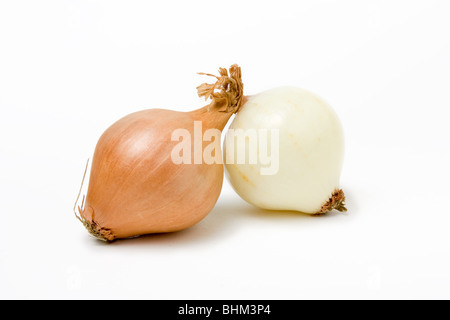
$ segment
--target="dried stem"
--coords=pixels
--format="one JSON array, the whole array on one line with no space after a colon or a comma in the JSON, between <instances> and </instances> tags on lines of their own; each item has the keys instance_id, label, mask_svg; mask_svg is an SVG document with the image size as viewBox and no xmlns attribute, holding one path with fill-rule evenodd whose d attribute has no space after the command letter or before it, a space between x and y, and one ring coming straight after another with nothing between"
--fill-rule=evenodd
<instances>
[{"instance_id":1,"label":"dried stem","mask_svg":"<svg viewBox=\"0 0 450 320\"><path fill-rule=\"evenodd\" d=\"M227 69L223 68L219 68L219 72L220 76L204 73L200 73L198 74L214 77L218 80L213 84L204 83L197 87L198 95L200 97L204 97L206 101L209 97L212 101L207 109L216 108L221 112L231 112L236 113L240 108L243 103L243 83L241 77L241 69L236 63L229 68L229 75Z\"/></svg>"}]
</instances>

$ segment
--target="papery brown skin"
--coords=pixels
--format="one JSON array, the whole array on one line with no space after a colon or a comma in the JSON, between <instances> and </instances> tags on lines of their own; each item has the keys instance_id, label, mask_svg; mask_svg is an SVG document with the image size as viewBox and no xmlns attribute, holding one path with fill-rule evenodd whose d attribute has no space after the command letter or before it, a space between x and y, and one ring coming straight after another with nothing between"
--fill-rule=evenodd
<instances>
[{"instance_id":1,"label":"papery brown skin","mask_svg":"<svg viewBox=\"0 0 450 320\"><path fill-rule=\"evenodd\" d=\"M93 159L89 184L85 205L80 213L81 217L89 226L96 237L107 241L153 233L163 233L183 230L199 222L212 210L221 192L224 172L222 164L174 164L171 159L171 151L179 141L171 141L172 131L181 128L189 130L193 138L194 121L202 121L202 132L213 128L222 130L231 116L232 112L221 112L207 106L198 110L190 112L182 112L160 109L145 110L128 115L115 123L102 135L97 144ZM203 143L203 148L209 143Z\"/></svg>"}]
</instances>

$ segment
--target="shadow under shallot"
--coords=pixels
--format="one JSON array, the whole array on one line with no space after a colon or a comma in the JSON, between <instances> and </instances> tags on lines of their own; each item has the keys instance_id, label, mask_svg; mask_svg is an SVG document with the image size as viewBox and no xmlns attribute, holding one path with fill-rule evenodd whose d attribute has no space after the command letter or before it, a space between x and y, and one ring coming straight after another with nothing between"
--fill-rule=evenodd
<instances>
[{"instance_id":1,"label":"shadow under shallot","mask_svg":"<svg viewBox=\"0 0 450 320\"><path fill-rule=\"evenodd\" d=\"M152 234L126 239L121 239L108 243L102 243L98 241L99 245L127 246L146 245L172 245L170 244L185 245L200 244L206 241L210 242L225 240L235 232L239 232L244 228L250 227L256 223L266 223L281 224L285 225L286 221L297 224L316 223L323 219L331 218L343 214L335 211L319 216L314 216L300 212L290 211L274 211L261 209L247 203L236 196L225 195L219 199L216 205L206 218L195 225L185 230L169 233Z\"/></svg>"},{"instance_id":2,"label":"shadow under shallot","mask_svg":"<svg viewBox=\"0 0 450 320\"><path fill-rule=\"evenodd\" d=\"M241 213L242 209L238 207L231 208L225 203L219 200L218 202L211 212L201 221L189 228L181 231L168 233L160 233L144 235L136 237L116 240L109 243L101 243L98 245L103 245L126 246L131 245L135 246L140 244L153 246L158 245L183 244L190 245L198 243L200 244L206 241L210 242L217 240L224 239L239 227L239 213Z\"/></svg>"}]
</instances>

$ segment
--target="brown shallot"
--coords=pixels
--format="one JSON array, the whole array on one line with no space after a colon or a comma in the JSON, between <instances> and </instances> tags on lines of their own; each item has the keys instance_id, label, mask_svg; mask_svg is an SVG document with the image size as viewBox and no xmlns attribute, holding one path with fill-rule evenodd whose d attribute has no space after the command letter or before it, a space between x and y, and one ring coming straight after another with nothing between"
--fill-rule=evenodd
<instances>
[{"instance_id":1,"label":"brown shallot","mask_svg":"<svg viewBox=\"0 0 450 320\"><path fill-rule=\"evenodd\" d=\"M204 107L190 112L181 112L163 109L152 109L136 112L122 118L106 130L97 143L93 157L87 194L85 200L75 213L77 217L92 235L101 240L108 241L153 233L162 233L178 231L192 226L204 218L213 208L221 191L223 180L223 165L221 161L220 134L233 113L238 111L243 102L243 86L240 67L234 64L228 71L221 67L215 84L202 84L197 88L199 97L211 98L211 103ZM191 144L183 144L188 137L197 139ZM210 154L209 159L202 157Z\"/></svg>"}]
</instances>

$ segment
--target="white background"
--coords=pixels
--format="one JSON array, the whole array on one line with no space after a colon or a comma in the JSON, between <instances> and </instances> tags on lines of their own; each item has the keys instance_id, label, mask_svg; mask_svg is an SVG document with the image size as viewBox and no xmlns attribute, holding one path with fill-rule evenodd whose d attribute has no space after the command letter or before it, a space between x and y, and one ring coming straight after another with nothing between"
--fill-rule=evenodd
<instances>
[{"instance_id":1,"label":"white background","mask_svg":"<svg viewBox=\"0 0 450 320\"><path fill-rule=\"evenodd\" d=\"M450 298L450 35L450 2L444 1L129 1L10 1L0 1L0 299L55 299L415 299ZM128 113L149 108L166 108L188 111L205 105L197 96L195 86L208 80L196 72L216 73L219 67L227 67L234 63L241 65L247 96L280 85L293 85L311 90L327 100L339 114L346 134L346 156L341 185L347 195L348 214L334 213L319 218L290 212L267 212L248 205L235 194L226 180L216 208L200 223L185 231L102 244L89 236L72 212L86 160L91 157L99 135L111 124Z\"/></svg>"}]
</instances>

